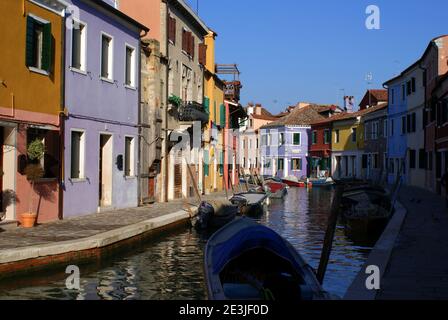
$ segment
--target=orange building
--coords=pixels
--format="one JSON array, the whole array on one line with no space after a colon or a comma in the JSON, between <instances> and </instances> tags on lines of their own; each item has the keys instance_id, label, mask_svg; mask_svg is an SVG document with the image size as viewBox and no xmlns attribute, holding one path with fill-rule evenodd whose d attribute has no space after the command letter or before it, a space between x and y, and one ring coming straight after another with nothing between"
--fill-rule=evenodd
<instances>
[{"instance_id":1,"label":"orange building","mask_svg":"<svg viewBox=\"0 0 448 320\"><path fill-rule=\"evenodd\" d=\"M2 171L0 178L0 207L2 219L9 221L20 220L20 214L31 211L38 214L38 222L44 222L60 218L60 178L61 166L60 145L61 113L63 109L62 62L63 35L62 34L64 19L62 14L64 9L63 5L58 1L45 0L21 1L6 0L0 2L0 11L2 15L0 22L0 50L2 57L0 64L0 167ZM24 172L29 163L40 163L45 173L32 187ZM41 159L31 160L28 156L28 145L36 141L45 147Z\"/></svg>"}]
</instances>

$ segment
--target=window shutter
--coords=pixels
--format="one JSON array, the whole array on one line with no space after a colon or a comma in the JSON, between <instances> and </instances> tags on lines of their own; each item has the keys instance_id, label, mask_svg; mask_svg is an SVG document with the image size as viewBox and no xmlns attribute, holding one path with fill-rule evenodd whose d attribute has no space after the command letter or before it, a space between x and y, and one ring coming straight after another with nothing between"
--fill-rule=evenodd
<instances>
[{"instance_id":1,"label":"window shutter","mask_svg":"<svg viewBox=\"0 0 448 320\"><path fill-rule=\"evenodd\" d=\"M32 66L35 59L34 58L34 51L35 53L34 46L34 27L35 21L32 17L28 16L27 19L26 43L26 65L27 67Z\"/></svg>"},{"instance_id":2,"label":"window shutter","mask_svg":"<svg viewBox=\"0 0 448 320\"><path fill-rule=\"evenodd\" d=\"M43 38L42 59L42 69L47 71L49 72L51 71L52 55L52 49L53 51L52 44L51 23L48 23L43 26Z\"/></svg>"},{"instance_id":3,"label":"window shutter","mask_svg":"<svg viewBox=\"0 0 448 320\"><path fill-rule=\"evenodd\" d=\"M194 36L191 36L191 54L190 54L193 59L194 59L195 55L195 41Z\"/></svg>"},{"instance_id":4,"label":"window shutter","mask_svg":"<svg viewBox=\"0 0 448 320\"><path fill-rule=\"evenodd\" d=\"M220 124L223 129L226 125L226 113L224 104L221 104L220 109Z\"/></svg>"},{"instance_id":5,"label":"window shutter","mask_svg":"<svg viewBox=\"0 0 448 320\"><path fill-rule=\"evenodd\" d=\"M204 66L206 65L206 51L207 47L206 45L201 43L200 45L199 43L199 53L198 60L199 58L199 63Z\"/></svg>"},{"instance_id":6,"label":"window shutter","mask_svg":"<svg viewBox=\"0 0 448 320\"><path fill-rule=\"evenodd\" d=\"M210 99L208 97L204 97L204 107L206 112L209 113L210 113Z\"/></svg>"},{"instance_id":7,"label":"window shutter","mask_svg":"<svg viewBox=\"0 0 448 320\"><path fill-rule=\"evenodd\" d=\"M209 152L208 150L204 150L204 174L207 178L209 175Z\"/></svg>"}]
</instances>

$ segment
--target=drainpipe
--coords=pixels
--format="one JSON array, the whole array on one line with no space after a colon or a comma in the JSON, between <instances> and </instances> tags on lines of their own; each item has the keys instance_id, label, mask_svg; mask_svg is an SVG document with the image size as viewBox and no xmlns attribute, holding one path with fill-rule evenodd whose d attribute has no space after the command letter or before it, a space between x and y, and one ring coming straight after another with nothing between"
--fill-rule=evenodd
<instances>
[{"instance_id":1,"label":"drainpipe","mask_svg":"<svg viewBox=\"0 0 448 320\"><path fill-rule=\"evenodd\" d=\"M61 33L62 37L61 42L61 52L62 50L61 59L61 98L60 105L61 109L59 115L59 146L60 144L59 157L60 161L59 172L60 176L59 181L59 191L58 212L58 216L59 220L63 220L63 203L65 184L64 185L65 176L64 172L65 168L64 156L65 146L65 112L64 114L66 98L65 93L65 87L66 83L65 74L66 62L65 64L66 46L66 24L65 9L63 15L62 19Z\"/></svg>"},{"instance_id":2,"label":"drainpipe","mask_svg":"<svg viewBox=\"0 0 448 320\"><path fill-rule=\"evenodd\" d=\"M166 47L166 51L165 54L167 59L166 62L166 71L165 88L166 94L165 98L164 119L165 128L164 129L164 143L165 153L163 161L164 161L164 167L163 174L162 178L164 182L164 196L161 202L168 202L168 184L169 180L168 173L168 136L169 138L168 129L168 106L169 84L169 43L168 39L169 29L169 0L165 0L166 5L165 30L165 35L164 39Z\"/></svg>"}]
</instances>

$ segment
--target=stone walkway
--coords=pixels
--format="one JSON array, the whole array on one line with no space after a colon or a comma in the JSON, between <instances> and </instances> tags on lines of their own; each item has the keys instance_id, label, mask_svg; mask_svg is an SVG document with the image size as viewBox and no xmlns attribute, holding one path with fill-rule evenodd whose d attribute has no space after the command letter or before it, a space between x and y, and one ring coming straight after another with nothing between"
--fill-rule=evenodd
<instances>
[{"instance_id":1,"label":"stone walkway","mask_svg":"<svg viewBox=\"0 0 448 320\"><path fill-rule=\"evenodd\" d=\"M399 196L399 200L408 211L407 215L394 248L381 284L381 289L376 296L376 300L389 300L404 299L409 300L448 299L448 211L444 199L424 189L413 187L402 187Z\"/></svg>"},{"instance_id":2,"label":"stone walkway","mask_svg":"<svg viewBox=\"0 0 448 320\"><path fill-rule=\"evenodd\" d=\"M139 222L169 214L198 204L197 197L186 201L178 200L167 203L158 203L145 207L125 209L89 215L43 224L31 229L16 228L3 230L0 226L0 250L55 243L63 241L74 240L90 237L98 234L134 224ZM217 193L207 196L202 196L203 200L221 199L225 197L225 193Z\"/></svg>"}]
</instances>

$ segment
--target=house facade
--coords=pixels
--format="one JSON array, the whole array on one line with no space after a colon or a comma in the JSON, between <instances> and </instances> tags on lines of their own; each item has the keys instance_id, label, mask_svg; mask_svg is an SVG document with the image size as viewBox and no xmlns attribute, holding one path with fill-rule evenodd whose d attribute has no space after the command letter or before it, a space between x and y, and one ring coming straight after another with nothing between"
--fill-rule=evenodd
<instances>
[{"instance_id":1,"label":"house facade","mask_svg":"<svg viewBox=\"0 0 448 320\"><path fill-rule=\"evenodd\" d=\"M282 178L290 176L294 176L300 179L308 177L310 172L309 153L309 148L311 136L311 124L320 120L325 120L324 116L319 113L322 111L321 106L306 104L304 105L299 105L292 109L289 114L278 120L264 126L260 127L261 155L261 175L266 176L274 176Z\"/></svg>"},{"instance_id":2,"label":"house facade","mask_svg":"<svg viewBox=\"0 0 448 320\"><path fill-rule=\"evenodd\" d=\"M2 171L0 179L1 201L0 215L8 221L20 221L20 215L30 211L38 214L38 223L56 220L62 218L61 205L62 201L60 184L61 180L61 137L63 102L63 73L62 57L64 39L62 33L64 22L63 13L66 7L57 1L0 1L0 10L3 14L0 23L2 34L0 44L2 59L0 63L0 138L1 145L0 164ZM27 177L26 169L29 164L40 165L44 172L43 177L37 180L33 188ZM28 146L36 141L45 147L44 156L40 159L31 159L28 155Z\"/></svg>"},{"instance_id":3,"label":"house facade","mask_svg":"<svg viewBox=\"0 0 448 320\"><path fill-rule=\"evenodd\" d=\"M77 16L69 16L66 26L65 112L64 187L64 216L69 217L107 210L138 206L138 179L139 107L140 33L148 29L103 1L88 1L72 0L71 3L79 9Z\"/></svg>"}]
</instances>

